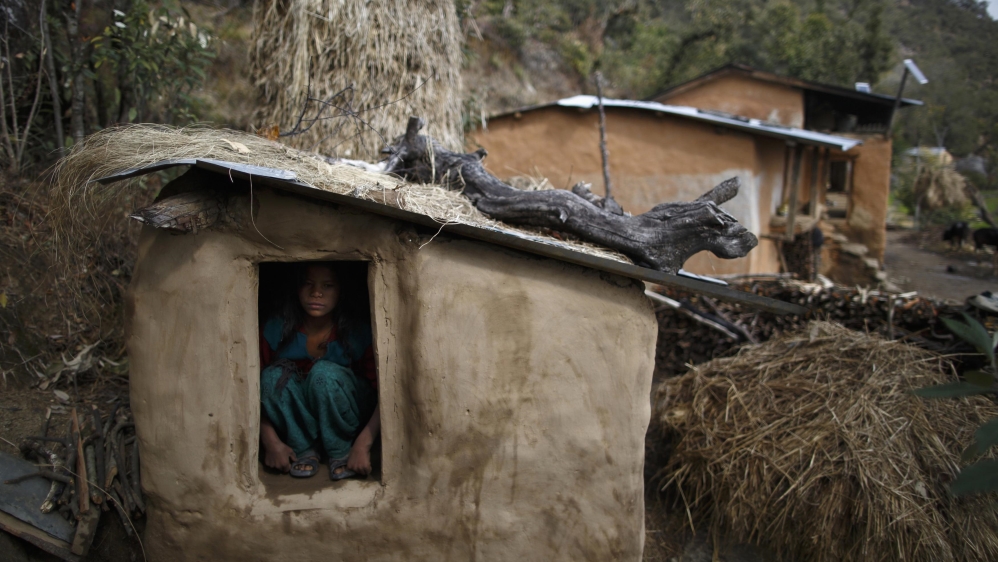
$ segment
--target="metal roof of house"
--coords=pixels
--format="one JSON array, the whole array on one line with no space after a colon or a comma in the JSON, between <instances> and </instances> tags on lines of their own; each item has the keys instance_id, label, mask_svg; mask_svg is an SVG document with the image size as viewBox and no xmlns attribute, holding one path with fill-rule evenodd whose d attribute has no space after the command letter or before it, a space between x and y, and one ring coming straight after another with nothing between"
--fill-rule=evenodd
<instances>
[{"instance_id":1,"label":"metal roof of house","mask_svg":"<svg viewBox=\"0 0 998 562\"><path fill-rule=\"evenodd\" d=\"M369 200L322 190L300 181L293 171L208 159L189 158L164 161L124 171L95 180L106 184L178 166L191 166L218 174L220 179L232 182L236 180L249 181L256 186L265 186L314 199L348 206L390 218L428 227L438 232L445 231L468 238L482 241L602 271L717 298L781 314L804 314L808 310L801 306L729 288L725 282L681 271L676 275L577 251L552 239L527 235L510 229L492 228L455 223L441 224L431 217Z\"/></svg>"},{"instance_id":2,"label":"metal roof of house","mask_svg":"<svg viewBox=\"0 0 998 562\"><path fill-rule=\"evenodd\" d=\"M800 89L849 98L881 105L893 105L896 100L895 96L870 92L864 92L845 87L811 81L777 74L741 64L732 63L711 70L686 82L670 87L651 96L650 100L659 99L665 96L675 95L691 89L704 82L729 74L737 73L768 82L780 84ZM920 106L925 104L921 100L901 98L901 106Z\"/></svg>"},{"instance_id":3,"label":"metal roof of house","mask_svg":"<svg viewBox=\"0 0 998 562\"><path fill-rule=\"evenodd\" d=\"M667 105L657 102L603 98L603 106L641 110L683 117L714 125L787 141L847 151L856 146L862 144L862 140L831 135L762 121L711 110L703 110L691 107ZM526 112L548 107L570 107L588 109L595 107L598 103L597 97L589 95L579 95L554 102L517 109L496 115L491 118Z\"/></svg>"}]
</instances>

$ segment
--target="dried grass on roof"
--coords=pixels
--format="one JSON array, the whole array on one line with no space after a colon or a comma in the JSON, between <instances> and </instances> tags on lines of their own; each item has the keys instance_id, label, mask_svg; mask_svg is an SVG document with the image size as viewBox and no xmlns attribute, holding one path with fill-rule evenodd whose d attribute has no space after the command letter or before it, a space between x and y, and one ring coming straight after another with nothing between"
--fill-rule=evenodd
<instances>
[{"instance_id":1,"label":"dried grass on roof","mask_svg":"<svg viewBox=\"0 0 998 562\"><path fill-rule=\"evenodd\" d=\"M383 0L377 3L355 0L263 0L255 5L251 75L261 97L257 118L261 126L278 125L283 132L292 129L305 107L307 116L315 116L318 104L305 105L307 94L324 101L352 85L351 92L332 101L338 107L329 107L323 116L338 115L347 104L371 127L352 119L341 118L321 120L306 134L288 139L293 146L337 157L376 159L385 139L404 133L410 115L420 115L428 124L427 133L453 151L462 148L461 119L461 35L453 3L441 0Z\"/></svg>"},{"instance_id":2,"label":"dried grass on roof","mask_svg":"<svg viewBox=\"0 0 998 562\"><path fill-rule=\"evenodd\" d=\"M971 442L974 428L998 414L998 406L983 398L928 401L911 395L910 389L948 381L939 355L825 322L813 322L803 331L741 350L735 357L717 359L661 384L656 393L655 427L675 447L658 480L687 512L696 530L706 527L715 538L757 543L778 552L782 558L800 561L962 561L998 559L998 512L993 508L994 497L951 498L945 486L960 469L959 452Z\"/></svg>"},{"instance_id":3,"label":"dried grass on roof","mask_svg":"<svg viewBox=\"0 0 998 562\"><path fill-rule=\"evenodd\" d=\"M292 171L300 181L320 190L378 201L388 201L401 209L429 216L442 224L456 223L515 232L581 252L625 262L630 260L616 252L580 241L558 240L534 229L513 227L491 219L480 212L462 194L438 186L407 183L397 177L370 171L344 163L330 164L318 155L297 150L263 138L241 132L200 127L177 128L153 125L131 125L104 130L89 137L60 162L55 171L52 220L64 241L80 245L96 239L116 221L122 221L122 200L132 196L136 181L124 181L104 186L91 180L170 159L198 158L213 159ZM384 191L393 191L397 197L383 198Z\"/></svg>"}]
</instances>

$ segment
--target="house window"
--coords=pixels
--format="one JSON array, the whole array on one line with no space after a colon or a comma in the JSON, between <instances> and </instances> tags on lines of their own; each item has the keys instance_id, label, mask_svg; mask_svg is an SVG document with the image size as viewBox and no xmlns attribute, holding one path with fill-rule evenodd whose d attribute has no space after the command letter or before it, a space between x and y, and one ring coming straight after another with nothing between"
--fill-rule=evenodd
<instances>
[{"instance_id":1,"label":"house window","mask_svg":"<svg viewBox=\"0 0 998 562\"><path fill-rule=\"evenodd\" d=\"M260 393L261 402L259 476L268 493L293 494L333 485L337 482L381 481L381 446L377 371L371 325L372 312L368 281L368 262L355 261L331 261L327 262L259 263ZM348 461L370 469L369 474L355 474L342 464ZM369 454L364 452L370 441Z\"/></svg>"},{"instance_id":2,"label":"house window","mask_svg":"<svg viewBox=\"0 0 998 562\"><path fill-rule=\"evenodd\" d=\"M847 218L852 179L852 162L847 160L830 162L829 181L826 197L827 214L829 218Z\"/></svg>"}]
</instances>

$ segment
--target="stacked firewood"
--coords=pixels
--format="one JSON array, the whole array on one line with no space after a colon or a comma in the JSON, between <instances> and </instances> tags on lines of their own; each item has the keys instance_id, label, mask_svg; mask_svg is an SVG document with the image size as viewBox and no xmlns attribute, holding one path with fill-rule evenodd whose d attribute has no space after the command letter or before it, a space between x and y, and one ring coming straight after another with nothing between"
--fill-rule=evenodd
<instances>
[{"instance_id":1,"label":"stacked firewood","mask_svg":"<svg viewBox=\"0 0 998 562\"><path fill-rule=\"evenodd\" d=\"M694 365L733 353L735 349L746 343L759 343L806 325L808 321L816 319L833 321L851 329L878 333L891 339L906 341L931 350L946 353L961 353L971 351L958 338L954 338L939 320L939 316L956 316L963 307L954 307L920 296L915 292L901 294L814 283L805 283L789 279L749 280L736 284L734 288L808 307L811 312L805 316L788 316L758 311L738 304L716 301L705 296L661 288L658 292L683 304L681 309L665 306L658 306L659 338L656 359L656 377L668 377L685 373L690 363ZM994 320L983 319L988 326ZM717 329L715 323L726 329Z\"/></svg>"},{"instance_id":2,"label":"stacked firewood","mask_svg":"<svg viewBox=\"0 0 998 562\"><path fill-rule=\"evenodd\" d=\"M39 508L44 514L57 511L77 526L77 535L82 531L93 534L100 513L114 510L121 519L126 532L131 536L133 532L131 518L142 516L146 510L141 488L138 449L136 442L135 430L130 411L115 402L106 418L95 405L81 415L74 407L70 412L65 435L51 436L52 409L47 412L40 435L25 438L20 444L22 454L39 465L40 470L13 480L7 480L8 484L34 477L50 479L51 485L47 496Z\"/></svg>"}]
</instances>

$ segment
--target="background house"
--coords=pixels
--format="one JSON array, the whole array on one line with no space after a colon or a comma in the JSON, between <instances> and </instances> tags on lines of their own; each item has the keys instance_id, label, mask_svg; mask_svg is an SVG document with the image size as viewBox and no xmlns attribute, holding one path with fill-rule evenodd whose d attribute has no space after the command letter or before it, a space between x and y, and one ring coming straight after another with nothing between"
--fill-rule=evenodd
<instances>
[{"instance_id":1,"label":"background house","mask_svg":"<svg viewBox=\"0 0 998 562\"><path fill-rule=\"evenodd\" d=\"M774 272L797 268L786 260L802 254L784 246L818 225L847 251L876 260L853 260L849 264L876 269L883 257L891 161L891 142L885 135L894 111L894 97L792 79L738 65L729 65L655 95L654 101L604 100L614 196L629 213L640 213L663 201L690 199L727 177L739 176L743 187L738 197L724 206L761 239L760 246L745 258L723 262L704 252L688 260L686 269L695 273L720 274ZM603 187L594 96L577 96L549 104L528 107L494 116L468 135L469 143L487 148L486 168L499 177L538 176L547 177L556 188L568 188L577 181L591 182L597 192ZM836 272L839 245L830 244L822 271ZM856 278L843 268L838 275L850 283ZM901 106L921 104L913 100L902 100Z\"/></svg>"},{"instance_id":2,"label":"background house","mask_svg":"<svg viewBox=\"0 0 998 562\"><path fill-rule=\"evenodd\" d=\"M849 151L833 150L825 156L829 159L827 167L819 162L819 196L828 209L829 224L852 241L869 247L869 256L882 261L884 252L892 150L889 128L894 117L896 97L782 76L743 65L730 64L652 96L653 101L720 111L811 131L819 131L861 140L863 144ZM804 156L803 172L806 177L814 170L813 151L808 151ZM919 100L901 99L900 107L923 105Z\"/></svg>"},{"instance_id":3,"label":"background house","mask_svg":"<svg viewBox=\"0 0 998 562\"><path fill-rule=\"evenodd\" d=\"M809 230L815 223L816 210L807 206L817 188L806 168L808 154L828 155L832 150L847 154L860 144L861 140L800 129L721 112L649 102L603 99L607 114L607 134L615 199L631 214L641 214L661 202L694 199L723 180L738 176L743 184L737 197L722 206L760 238L760 246L741 259L721 260L704 251L694 256L683 266L689 271L702 274L731 274L781 271L780 247L783 243L787 224L793 224L795 233ZM592 182L595 192L603 192L599 144L598 113L594 96L577 96L549 104L530 107L491 117L486 127L469 132L470 143L485 147L490 152L484 163L491 173L502 178L521 176L546 177L556 188L569 188L578 181ZM789 208L800 210L789 217Z\"/></svg>"}]
</instances>

